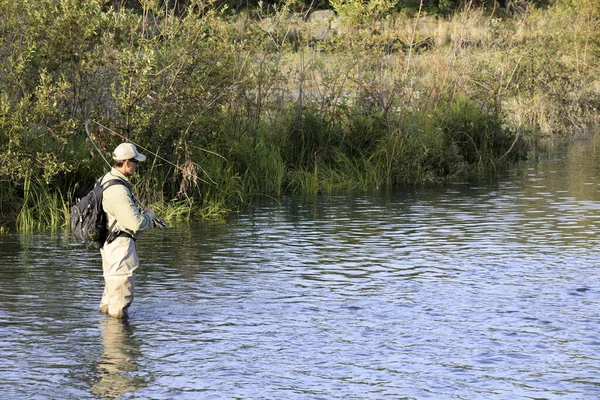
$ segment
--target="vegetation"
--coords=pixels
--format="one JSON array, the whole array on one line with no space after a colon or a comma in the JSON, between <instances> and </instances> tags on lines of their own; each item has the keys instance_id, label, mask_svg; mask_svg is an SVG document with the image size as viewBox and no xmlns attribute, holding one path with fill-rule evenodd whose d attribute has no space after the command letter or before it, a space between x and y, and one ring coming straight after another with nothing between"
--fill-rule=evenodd
<instances>
[{"instance_id":1,"label":"vegetation","mask_svg":"<svg viewBox=\"0 0 600 400\"><path fill-rule=\"evenodd\" d=\"M539 137L579 132L598 121L600 83L598 79L600 6L596 0L557 0L552 3L513 1L510 9L474 2L467 4L450 0L426 2L375 0L366 3L349 0L334 0L318 6L336 12L323 20L313 20L310 7L294 1L273 4L152 0L127 1L107 0L0 0L0 227L15 225L19 230L66 226L72 202L89 190L107 167L88 141L83 124L89 119L93 139L107 158L119 142L129 139L151 157L140 166L135 189L144 203L156 209L163 219L215 218L263 196L275 198L286 192L309 193L381 189L438 181L466 173L487 173L527 157Z\"/></svg>"}]
</instances>

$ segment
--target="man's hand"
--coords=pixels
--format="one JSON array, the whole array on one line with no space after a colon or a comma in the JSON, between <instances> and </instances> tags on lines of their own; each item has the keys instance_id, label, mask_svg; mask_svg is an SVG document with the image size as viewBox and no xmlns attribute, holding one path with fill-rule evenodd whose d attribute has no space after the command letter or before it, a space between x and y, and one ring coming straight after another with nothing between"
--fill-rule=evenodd
<instances>
[{"instance_id":1,"label":"man's hand","mask_svg":"<svg viewBox=\"0 0 600 400\"><path fill-rule=\"evenodd\" d=\"M147 215L152 219L156 218L155 217L155 214L153 210L149 208L144 208L143 213L143 214Z\"/></svg>"}]
</instances>

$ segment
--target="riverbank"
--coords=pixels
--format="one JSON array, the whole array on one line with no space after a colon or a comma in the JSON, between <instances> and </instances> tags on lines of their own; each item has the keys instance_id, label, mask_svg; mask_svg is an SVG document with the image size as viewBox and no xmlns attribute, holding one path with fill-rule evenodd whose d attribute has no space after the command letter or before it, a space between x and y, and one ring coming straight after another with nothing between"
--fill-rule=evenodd
<instances>
[{"instance_id":1,"label":"riverbank","mask_svg":"<svg viewBox=\"0 0 600 400\"><path fill-rule=\"evenodd\" d=\"M444 18L420 12L410 15L399 14L382 3L376 7L339 2L330 18L311 22L310 13L297 14L284 7L227 14L223 9L191 7L182 15L152 5L140 10L106 8L102 1L92 1L83 6L64 0L60 2L43 1L33 6L2 2L2 29L12 36L1 43L2 53L0 133L2 150L0 158L2 226L16 226L19 230L65 226L73 200L86 192L104 169L103 162L87 142L83 122L91 118L95 141L106 156L122 140L132 140L150 156L135 184L142 202L158 210L164 219L218 218L263 196L275 198L288 191L308 194L391 189L399 186L438 182L466 173L488 173L537 153L539 137L570 135L598 122L600 91L597 70L599 54L598 7L593 1L562 2L544 9L529 8L512 15L497 10L467 9Z\"/></svg>"}]
</instances>

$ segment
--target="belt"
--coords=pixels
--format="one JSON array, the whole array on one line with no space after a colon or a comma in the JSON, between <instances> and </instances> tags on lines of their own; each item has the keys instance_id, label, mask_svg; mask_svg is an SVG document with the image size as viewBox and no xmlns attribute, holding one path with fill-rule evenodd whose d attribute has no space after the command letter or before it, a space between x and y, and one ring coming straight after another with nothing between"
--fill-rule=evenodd
<instances>
[{"instance_id":1,"label":"belt","mask_svg":"<svg viewBox=\"0 0 600 400\"><path fill-rule=\"evenodd\" d=\"M118 237L127 237L134 240L135 242L136 238L134 236L127 232L123 231L118 231L120 232L110 232L106 239L106 244L110 244L111 243Z\"/></svg>"},{"instance_id":2,"label":"belt","mask_svg":"<svg viewBox=\"0 0 600 400\"><path fill-rule=\"evenodd\" d=\"M136 238L134 236L129 233L121 231L115 236L118 237L127 237L133 239L135 242Z\"/></svg>"}]
</instances>

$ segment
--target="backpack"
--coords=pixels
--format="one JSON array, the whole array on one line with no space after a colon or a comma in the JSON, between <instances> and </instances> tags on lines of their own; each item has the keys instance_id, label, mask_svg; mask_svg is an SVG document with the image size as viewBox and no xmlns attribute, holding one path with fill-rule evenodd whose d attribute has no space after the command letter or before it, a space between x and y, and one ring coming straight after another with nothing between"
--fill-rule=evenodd
<instances>
[{"instance_id":1,"label":"backpack","mask_svg":"<svg viewBox=\"0 0 600 400\"><path fill-rule=\"evenodd\" d=\"M119 184L126 185L121 179L112 179L101 186L101 177L96 183L93 189L73 206L70 218L71 231L78 241L90 248L99 249L103 246L108 235L107 220L106 214L102 206L103 191L112 185Z\"/></svg>"}]
</instances>

